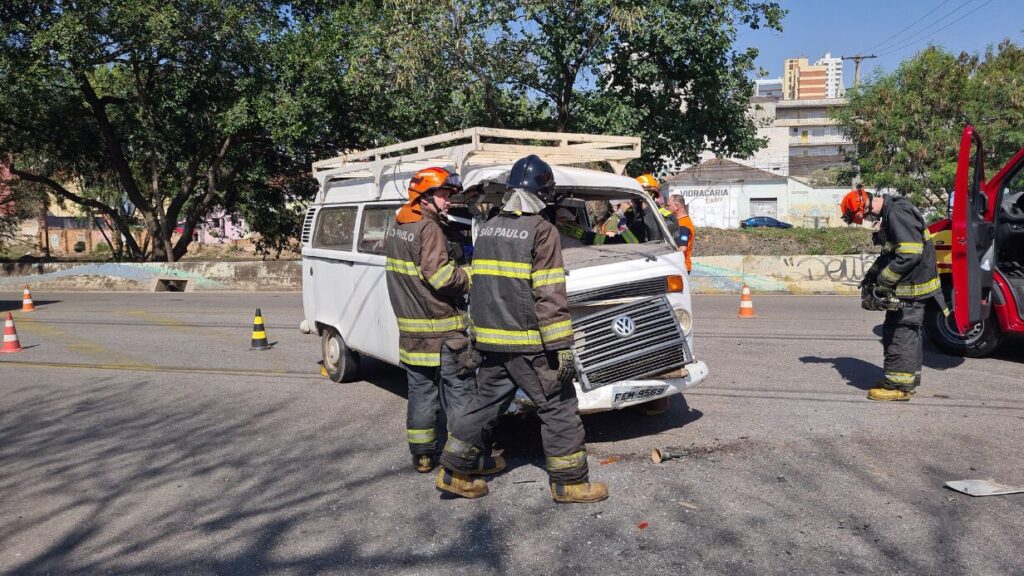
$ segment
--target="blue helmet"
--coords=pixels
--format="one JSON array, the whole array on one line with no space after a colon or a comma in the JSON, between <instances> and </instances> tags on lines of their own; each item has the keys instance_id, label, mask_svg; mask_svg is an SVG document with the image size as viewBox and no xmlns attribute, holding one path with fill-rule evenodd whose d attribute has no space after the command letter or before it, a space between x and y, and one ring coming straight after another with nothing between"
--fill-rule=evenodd
<instances>
[{"instance_id":1,"label":"blue helmet","mask_svg":"<svg viewBox=\"0 0 1024 576\"><path fill-rule=\"evenodd\" d=\"M521 190L535 194L545 202L550 203L554 200L553 195L555 185L553 172L550 165L535 155L530 155L517 161L512 167L506 182L508 190Z\"/></svg>"}]
</instances>

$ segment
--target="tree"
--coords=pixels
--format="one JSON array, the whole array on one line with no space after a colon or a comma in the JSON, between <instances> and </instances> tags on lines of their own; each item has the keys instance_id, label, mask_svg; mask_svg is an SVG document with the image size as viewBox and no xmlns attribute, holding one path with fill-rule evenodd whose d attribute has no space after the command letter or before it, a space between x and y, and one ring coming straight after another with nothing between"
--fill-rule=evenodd
<instances>
[{"instance_id":1,"label":"tree","mask_svg":"<svg viewBox=\"0 0 1024 576\"><path fill-rule=\"evenodd\" d=\"M409 0L403 3L409 16L394 35L407 41L420 53L437 50L420 61L451 64L479 94L483 109L494 125L568 131L634 134L644 138L644 156L631 167L636 170L654 170L671 163L695 163L703 150L735 156L747 156L763 145L746 110L754 87L748 76L758 51L753 48L738 52L734 47L738 27L781 29L782 10L777 3L742 0L672 0L632 1L596 0L541 2L526 0L483 0L430 2ZM531 109L537 114L506 118L497 104L505 94L526 95L539 105ZM441 41L418 43L417 38L428 35Z\"/></svg>"},{"instance_id":2,"label":"tree","mask_svg":"<svg viewBox=\"0 0 1024 576\"><path fill-rule=\"evenodd\" d=\"M954 178L961 130L967 122L976 125L985 137L986 154L990 166L999 167L1024 144L1024 50L1007 40L996 48L987 50L983 57L962 54L955 56L937 47L929 47L903 63L892 74L875 76L859 89L850 92L850 105L837 111L835 116L857 147L851 158L859 168L863 179L875 187L893 189L921 206L941 211L946 205Z\"/></svg>"},{"instance_id":3,"label":"tree","mask_svg":"<svg viewBox=\"0 0 1024 576\"><path fill-rule=\"evenodd\" d=\"M44 184L58 197L104 214L124 238L130 257L174 261L186 253L194 228L215 207L253 206L252 199L277 196L264 194L270 182L295 182L294 174L308 171L308 161L319 150L338 149L352 144L348 101L341 80L346 65L339 54L333 60L311 58L309 48L299 42L308 24L286 4L268 1L216 0L85 0L74 3L54 0L47 2L11 2L0 7L0 153L7 159L12 174L23 181ZM149 254L134 238L126 208L136 207L152 242ZM183 231L175 240L172 236L179 224Z\"/></svg>"}]
</instances>

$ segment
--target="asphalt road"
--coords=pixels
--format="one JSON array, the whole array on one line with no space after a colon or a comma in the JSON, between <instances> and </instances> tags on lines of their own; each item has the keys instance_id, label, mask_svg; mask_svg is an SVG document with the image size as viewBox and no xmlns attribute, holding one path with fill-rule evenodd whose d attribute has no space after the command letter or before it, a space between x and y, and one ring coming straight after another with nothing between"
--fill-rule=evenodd
<instances>
[{"instance_id":1,"label":"asphalt road","mask_svg":"<svg viewBox=\"0 0 1024 576\"><path fill-rule=\"evenodd\" d=\"M511 456L510 471L491 480L491 495L476 501L444 499L433 489L432 478L412 472L404 440L404 375L380 364L364 366L366 381L340 386L318 376L319 339L298 332L302 302L299 294L35 294L37 313L14 315L25 352L0 357L0 573L9 574L636 574L1024 574L1024 494L974 498L943 488L946 480L981 478L1024 486L1024 347L1018 342L995 358L967 361L927 351L923 387L910 404L877 404L864 399L866 389L881 375L880 314L862 312L855 297L754 297L757 319L738 320L738 297L696 297L697 355L710 365L711 378L656 418L629 411L586 416L592 477L609 483L612 498L598 505L558 506L549 499L536 419L508 418L496 438ZM273 351L248 351L253 310L262 307ZM681 447L688 455L656 466L647 457L652 447ZM20 302L0 299L0 310L18 309Z\"/></svg>"}]
</instances>

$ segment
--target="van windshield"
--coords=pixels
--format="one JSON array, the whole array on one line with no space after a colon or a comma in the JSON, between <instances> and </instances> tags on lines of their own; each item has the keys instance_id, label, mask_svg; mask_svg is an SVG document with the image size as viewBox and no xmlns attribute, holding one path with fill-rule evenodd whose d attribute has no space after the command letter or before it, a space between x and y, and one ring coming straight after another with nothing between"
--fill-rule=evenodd
<instances>
[{"instance_id":1,"label":"van windshield","mask_svg":"<svg viewBox=\"0 0 1024 576\"><path fill-rule=\"evenodd\" d=\"M675 217L663 215L653 200L631 190L560 190L562 194L557 206L549 207L547 215L559 228L564 261L567 268L574 269L616 262L650 258L675 252L674 244L669 235ZM454 208L451 213L470 217L470 212L477 211L479 220L488 220L499 212L501 194L491 192L484 195L471 211L466 207Z\"/></svg>"}]
</instances>

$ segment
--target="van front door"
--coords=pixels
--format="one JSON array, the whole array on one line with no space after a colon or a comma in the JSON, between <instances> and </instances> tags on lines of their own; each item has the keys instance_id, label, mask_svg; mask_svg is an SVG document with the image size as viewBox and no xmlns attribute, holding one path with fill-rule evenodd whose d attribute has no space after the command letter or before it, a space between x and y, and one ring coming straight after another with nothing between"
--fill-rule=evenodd
<instances>
[{"instance_id":1,"label":"van front door","mask_svg":"<svg viewBox=\"0 0 1024 576\"><path fill-rule=\"evenodd\" d=\"M965 335L969 328L988 318L990 312L994 262L994 214L985 191L984 180L984 153L981 138L973 126L967 124L962 133L952 204L952 265L954 318L959 331Z\"/></svg>"}]
</instances>

